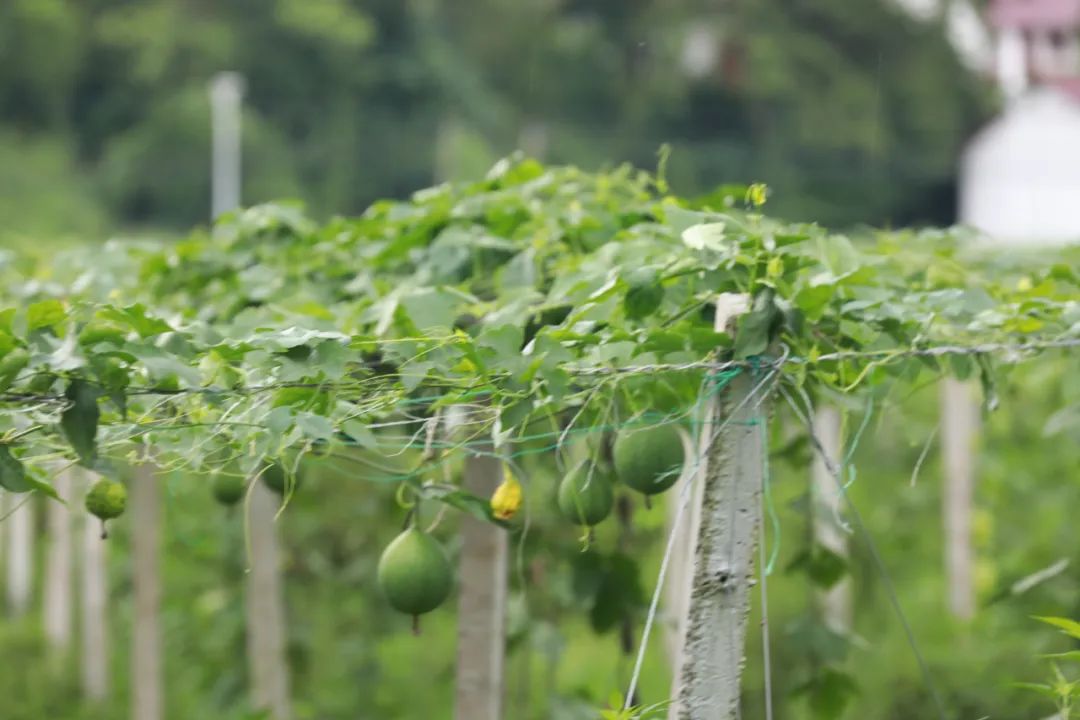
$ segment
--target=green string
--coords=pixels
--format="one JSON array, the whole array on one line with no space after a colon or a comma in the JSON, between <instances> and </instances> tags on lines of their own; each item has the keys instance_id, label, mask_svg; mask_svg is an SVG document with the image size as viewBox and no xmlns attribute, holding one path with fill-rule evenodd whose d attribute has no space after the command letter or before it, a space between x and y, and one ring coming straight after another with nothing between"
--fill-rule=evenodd
<instances>
[{"instance_id":1,"label":"green string","mask_svg":"<svg viewBox=\"0 0 1080 720\"><path fill-rule=\"evenodd\" d=\"M771 491L771 476L769 458L769 446L768 427L761 404L759 407L758 416L747 422L746 425L757 426L762 426L760 443L761 451L762 475L763 490L766 510L772 529L773 545L770 550L769 559L763 571L767 576L771 576L778 558L782 540L781 527ZM753 374L755 378L760 374L760 368L757 357L751 358ZM762 543L766 542L767 538L763 528Z\"/></svg>"},{"instance_id":2,"label":"green string","mask_svg":"<svg viewBox=\"0 0 1080 720\"><path fill-rule=\"evenodd\" d=\"M868 395L866 407L862 421L841 461L840 472L841 477L845 476L843 471L847 470L848 479L842 488L846 491L853 485L856 480L856 466L851 462L862 436L868 425L873 413L874 405L874 399L873 395Z\"/></svg>"},{"instance_id":3,"label":"green string","mask_svg":"<svg viewBox=\"0 0 1080 720\"><path fill-rule=\"evenodd\" d=\"M766 510L772 527L773 543L768 562L764 571L766 575L772 575L779 553L781 545L781 526L772 496L767 429L763 430L762 443L762 464L763 482ZM764 535L761 542L766 542Z\"/></svg>"}]
</instances>

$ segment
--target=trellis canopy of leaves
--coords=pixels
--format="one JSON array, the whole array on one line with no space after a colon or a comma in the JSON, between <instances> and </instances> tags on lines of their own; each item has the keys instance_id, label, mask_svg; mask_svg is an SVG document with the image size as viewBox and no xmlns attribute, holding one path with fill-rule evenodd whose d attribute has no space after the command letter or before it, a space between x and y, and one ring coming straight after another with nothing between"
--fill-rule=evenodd
<instances>
[{"instance_id":1,"label":"trellis canopy of leaves","mask_svg":"<svg viewBox=\"0 0 1080 720\"><path fill-rule=\"evenodd\" d=\"M0 312L0 484L12 491L50 490L47 470L60 460L108 471L112 462L153 449L158 460L205 470L228 464L245 474L298 449L333 453L351 446L376 451L388 443L424 445L423 438L386 434L389 427L406 429L455 405L474 409L473 438L493 435L500 446L524 442L541 422L557 428L569 412L582 427L626 420L643 412L678 412L694 405L709 377L720 367L755 373L775 367L780 381L818 392L853 391L936 374L981 375L989 385L998 366L1080 339L1080 297L1075 248L1054 258L995 260L964 230L837 235L811 224L782 223L760 213L761 188L722 188L702 201L673 196L663 178L627 167L596 174L515 157L499 162L482 181L422 189L405 202L378 201L359 217L316 224L296 205L264 205L238 211L176 243L112 241L102 247L66 251L38 265L8 256L0 267L7 309ZM713 306L720 293L745 293L751 302L732 336L714 329ZM421 468L387 480L416 479Z\"/></svg>"}]
</instances>

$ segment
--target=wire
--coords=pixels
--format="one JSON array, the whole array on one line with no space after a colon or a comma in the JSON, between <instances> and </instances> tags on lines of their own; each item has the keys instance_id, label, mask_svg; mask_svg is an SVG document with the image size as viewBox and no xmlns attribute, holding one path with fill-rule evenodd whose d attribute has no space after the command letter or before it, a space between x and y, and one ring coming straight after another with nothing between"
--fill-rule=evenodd
<instances>
[{"instance_id":1,"label":"wire","mask_svg":"<svg viewBox=\"0 0 1080 720\"><path fill-rule=\"evenodd\" d=\"M950 344L885 350L831 352L810 358L790 356L771 360L762 358L726 361L701 361L669 364L657 363L636 365L583 367L570 364L559 366L568 374L581 377L619 375L653 374L667 372L703 371L718 372L727 370L795 365L812 365L824 362L875 359L886 362L913 357L941 357L955 355L1003 354L1017 356L1037 350L1062 349L1080 347L1080 336L1014 343L1000 342L965 345ZM316 389L328 392L355 389L370 390L372 383L383 378L367 378L344 382L292 381L225 388L207 387L180 388L155 386L136 386L125 389L126 396L153 395L172 396L195 395L252 395L286 389ZM0 402L21 402L34 401L69 405L71 401L64 396L48 393L2 392ZM459 389L467 392L454 398L481 397L491 392L476 385L463 385L472 377L463 380ZM450 395L398 399L394 407L435 402ZM381 384L392 386L381 396L388 397L402 392L394 384L390 375ZM458 387L448 378L440 378L443 386ZM380 397L377 393L368 393L368 397Z\"/></svg>"},{"instance_id":2,"label":"wire","mask_svg":"<svg viewBox=\"0 0 1080 720\"><path fill-rule=\"evenodd\" d=\"M1012 343L995 342L970 345L961 345L949 344L899 350L861 351L843 351L825 354L816 358L815 362L882 357L933 357L953 355L973 355L995 353L1005 353L1020 354L1034 350L1057 349L1080 347L1080 337Z\"/></svg>"}]
</instances>

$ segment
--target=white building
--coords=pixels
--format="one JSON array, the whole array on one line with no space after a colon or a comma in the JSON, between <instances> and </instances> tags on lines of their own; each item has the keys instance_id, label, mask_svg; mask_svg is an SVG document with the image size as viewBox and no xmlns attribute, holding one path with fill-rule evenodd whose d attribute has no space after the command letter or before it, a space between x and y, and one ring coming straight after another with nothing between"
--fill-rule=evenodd
<instances>
[{"instance_id":1,"label":"white building","mask_svg":"<svg viewBox=\"0 0 1080 720\"><path fill-rule=\"evenodd\" d=\"M996 79L1007 101L1005 111L978 134L967 147L960 168L960 221L985 232L992 239L1006 243L1058 243L1080 240L1080 48L1077 35L1080 28L1080 0L994 0L988 16L996 36Z\"/></svg>"}]
</instances>

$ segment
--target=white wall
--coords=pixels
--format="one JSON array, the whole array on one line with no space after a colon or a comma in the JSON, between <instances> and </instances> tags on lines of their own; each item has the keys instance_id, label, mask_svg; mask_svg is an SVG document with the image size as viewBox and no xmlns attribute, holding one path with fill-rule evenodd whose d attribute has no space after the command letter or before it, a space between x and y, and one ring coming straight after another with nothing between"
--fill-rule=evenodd
<instances>
[{"instance_id":1,"label":"white wall","mask_svg":"<svg viewBox=\"0 0 1080 720\"><path fill-rule=\"evenodd\" d=\"M1004 114L981 131L969 145L961 162L960 220L977 228L1002 244L1046 244L1080 240L1080 102L1055 89L1041 88L1028 92L1009 106Z\"/></svg>"}]
</instances>

